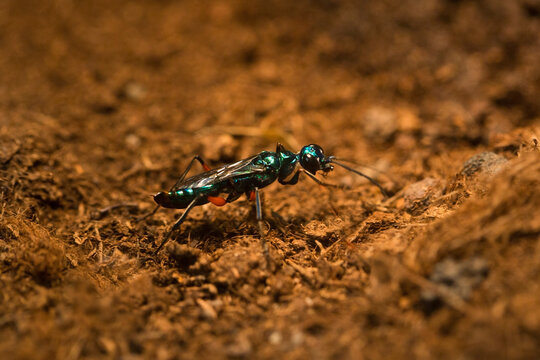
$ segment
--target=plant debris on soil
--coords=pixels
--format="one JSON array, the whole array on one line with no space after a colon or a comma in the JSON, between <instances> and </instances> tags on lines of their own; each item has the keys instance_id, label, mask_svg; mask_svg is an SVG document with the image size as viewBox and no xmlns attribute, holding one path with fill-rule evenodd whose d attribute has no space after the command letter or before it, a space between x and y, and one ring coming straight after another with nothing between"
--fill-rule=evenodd
<instances>
[{"instance_id":1,"label":"plant debris on soil","mask_svg":"<svg viewBox=\"0 0 540 360\"><path fill-rule=\"evenodd\" d=\"M540 351L540 4L533 0L431 1L276 0L264 1L128 1L10 0L0 3L0 353L4 359L153 358L312 358L331 359L446 358L538 358ZM144 221L134 221L154 208L151 194L169 189L196 153L213 168L273 148L278 141L294 152L313 142L379 181L390 195L387 199L367 180L337 167L325 180L349 189L327 189L303 178L296 186L271 185L263 190L264 224L273 267L267 270L260 244L253 203L245 199L220 208L210 205L198 207L158 255L154 251L181 211L163 209ZM202 171L196 163L191 174Z\"/></svg>"}]
</instances>

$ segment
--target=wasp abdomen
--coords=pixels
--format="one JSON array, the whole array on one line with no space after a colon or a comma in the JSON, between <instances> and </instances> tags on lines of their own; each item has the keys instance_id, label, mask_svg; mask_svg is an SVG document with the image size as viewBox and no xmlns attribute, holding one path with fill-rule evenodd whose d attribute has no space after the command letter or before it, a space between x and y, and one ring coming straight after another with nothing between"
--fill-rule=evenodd
<instances>
[{"instance_id":1,"label":"wasp abdomen","mask_svg":"<svg viewBox=\"0 0 540 360\"><path fill-rule=\"evenodd\" d=\"M194 200L196 196L195 192L191 189L183 189L178 191L166 192L160 192L154 195L154 201L162 207L169 208L184 209Z\"/></svg>"}]
</instances>

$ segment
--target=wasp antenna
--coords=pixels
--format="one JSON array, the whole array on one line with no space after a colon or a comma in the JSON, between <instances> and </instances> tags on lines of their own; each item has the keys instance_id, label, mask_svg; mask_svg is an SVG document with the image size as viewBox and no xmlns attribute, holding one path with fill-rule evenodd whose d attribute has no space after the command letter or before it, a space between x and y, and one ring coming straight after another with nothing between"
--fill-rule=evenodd
<instances>
[{"instance_id":1,"label":"wasp antenna","mask_svg":"<svg viewBox=\"0 0 540 360\"><path fill-rule=\"evenodd\" d=\"M335 157L330 157L329 160L333 163L342 167L347 170L363 177L367 179L373 184L378 187L381 192L385 198L389 197L385 190L384 189L377 181L363 173L350 167L349 166L337 161Z\"/></svg>"},{"instance_id":2,"label":"wasp antenna","mask_svg":"<svg viewBox=\"0 0 540 360\"><path fill-rule=\"evenodd\" d=\"M353 164L354 165L371 170L380 174L382 174L387 177L389 177L390 176L383 171L382 171L372 166L366 165L350 159L340 158L339 161L340 161Z\"/></svg>"}]
</instances>

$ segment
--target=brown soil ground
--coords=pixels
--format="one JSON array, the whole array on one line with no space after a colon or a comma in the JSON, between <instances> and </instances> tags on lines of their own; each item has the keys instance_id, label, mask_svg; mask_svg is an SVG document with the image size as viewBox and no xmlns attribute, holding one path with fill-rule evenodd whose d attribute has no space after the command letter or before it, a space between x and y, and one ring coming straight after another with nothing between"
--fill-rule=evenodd
<instances>
[{"instance_id":1,"label":"brown soil ground","mask_svg":"<svg viewBox=\"0 0 540 360\"><path fill-rule=\"evenodd\" d=\"M434 0L378 1L329 0L137 1L8 0L0 2L0 349L3 359L152 358L302 358L328 359L435 358L458 359L489 358L526 359L540 356L540 127L540 2L533 0L438 1ZM354 166L379 180L392 196L387 200L363 178L337 168L325 180L352 187L347 191L325 189L304 178L297 186L273 185L264 189L264 218L275 270L265 269L252 203L243 199L222 208L207 205L196 208L174 239L155 257L152 252L181 211L161 210L153 218L137 223L133 219L153 209L151 194L169 188L195 153L215 167L274 147L278 141L297 152L303 144L318 143L330 154L357 162Z\"/></svg>"}]
</instances>

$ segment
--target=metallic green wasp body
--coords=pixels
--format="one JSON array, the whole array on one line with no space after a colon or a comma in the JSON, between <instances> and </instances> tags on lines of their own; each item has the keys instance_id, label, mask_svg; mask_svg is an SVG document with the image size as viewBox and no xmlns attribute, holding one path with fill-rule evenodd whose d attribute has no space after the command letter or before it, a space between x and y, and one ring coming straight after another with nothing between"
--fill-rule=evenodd
<instances>
[{"instance_id":1,"label":"metallic green wasp body","mask_svg":"<svg viewBox=\"0 0 540 360\"><path fill-rule=\"evenodd\" d=\"M262 215L259 189L266 187L276 181L284 185L293 185L298 182L300 173L303 173L319 184L325 186L337 186L322 182L315 176L318 170L327 173L333 169L332 164L337 164L352 172L365 177L378 187L386 197L386 194L381 186L375 181L366 175L339 162L332 156L325 156L321 147L314 144L305 146L296 154L286 149L279 143L275 152L265 151L246 159L211 170L199 156L195 156L175 185L167 192L159 192L154 197L157 206L152 213L148 214L145 218L154 214L160 207L182 209L186 209L168 233L156 251L156 254L168 240L173 232L182 224L190 210L194 207L208 203L221 206L234 201L245 194L252 200L256 201L257 218L265 255L269 260L268 249L262 233ZM206 171L186 179L187 175L195 160L199 161Z\"/></svg>"}]
</instances>

